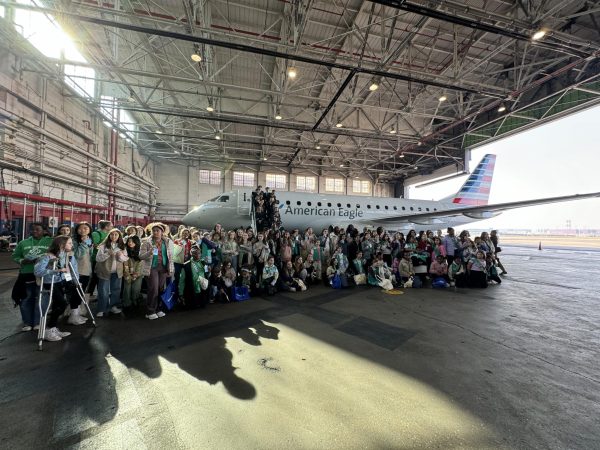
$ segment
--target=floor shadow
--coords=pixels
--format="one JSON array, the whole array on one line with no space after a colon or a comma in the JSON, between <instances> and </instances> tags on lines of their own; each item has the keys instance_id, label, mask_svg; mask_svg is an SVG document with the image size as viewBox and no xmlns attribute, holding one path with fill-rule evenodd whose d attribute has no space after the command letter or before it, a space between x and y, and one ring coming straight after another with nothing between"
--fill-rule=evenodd
<instances>
[{"instance_id":1,"label":"floor shadow","mask_svg":"<svg viewBox=\"0 0 600 450\"><path fill-rule=\"evenodd\" d=\"M236 368L233 364L233 354L227 347L227 338L239 338L248 345L257 346L262 345L261 339L278 340L279 330L259 319L253 318L246 322L244 327L222 334L219 324L211 324L204 326L185 329L144 341L143 346L134 350L120 346L111 345L112 355L128 367L136 370L151 378L158 378L162 373L159 357L164 358L195 378L213 385L222 383L230 395L241 400L249 400L256 397L256 389L251 383L236 374ZM193 347L201 342L202 346Z\"/></svg>"}]
</instances>

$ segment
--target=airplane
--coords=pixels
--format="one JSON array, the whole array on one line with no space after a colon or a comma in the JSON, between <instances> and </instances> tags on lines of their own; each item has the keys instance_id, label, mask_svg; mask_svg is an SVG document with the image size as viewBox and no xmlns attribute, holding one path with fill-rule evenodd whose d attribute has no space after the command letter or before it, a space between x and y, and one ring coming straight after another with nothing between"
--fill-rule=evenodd
<instances>
[{"instance_id":1,"label":"airplane","mask_svg":"<svg viewBox=\"0 0 600 450\"><path fill-rule=\"evenodd\" d=\"M327 228L331 225L345 227L351 224L358 228L382 226L390 230L407 232L412 229L444 229L494 217L506 210L544 204L600 197L600 192L502 203L489 205L488 200L491 188L496 156L492 154L486 154L457 193L438 201L375 197L353 196L277 191L276 196L278 201L282 226L288 230L296 229L303 230L309 227L318 230ZM212 229L216 223L220 223L225 229L253 226L251 202L253 191L241 189L226 192L193 209L181 220L185 225L207 230Z\"/></svg>"}]
</instances>

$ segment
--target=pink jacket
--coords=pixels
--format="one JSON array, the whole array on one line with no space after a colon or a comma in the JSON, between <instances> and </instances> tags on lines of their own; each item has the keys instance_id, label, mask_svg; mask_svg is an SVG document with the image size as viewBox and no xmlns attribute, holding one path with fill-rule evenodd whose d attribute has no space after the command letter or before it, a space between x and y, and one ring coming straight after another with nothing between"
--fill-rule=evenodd
<instances>
[{"instance_id":1,"label":"pink jacket","mask_svg":"<svg viewBox=\"0 0 600 450\"><path fill-rule=\"evenodd\" d=\"M442 276L447 274L448 270L448 266L446 262L444 262L441 264L436 261L432 261L429 272L434 275Z\"/></svg>"}]
</instances>

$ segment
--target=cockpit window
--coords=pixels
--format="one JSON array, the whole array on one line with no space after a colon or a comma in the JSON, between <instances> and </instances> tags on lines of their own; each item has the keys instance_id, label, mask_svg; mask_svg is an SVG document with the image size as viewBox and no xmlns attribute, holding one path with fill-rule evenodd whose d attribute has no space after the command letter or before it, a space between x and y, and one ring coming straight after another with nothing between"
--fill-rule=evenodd
<instances>
[{"instance_id":1,"label":"cockpit window","mask_svg":"<svg viewBox=\"0 0 600 450\"><path fill-rule=\"evenodd\" d=\"M220 202L228 202L229 200L229 196L227 195L223 195L218 198L219 203Z\"/></svg>"},{"instance_id":2,"label":"cockpit window","mask_svg":"<svg viewBox=\"0 0 600 450\"><path fill-rule=\"evenodd\" d=\"M218 196L213 198L212 198L207 201L209 202L213 202L218 201L216 200L220 197Z\"/></svg>"}]
</instances>

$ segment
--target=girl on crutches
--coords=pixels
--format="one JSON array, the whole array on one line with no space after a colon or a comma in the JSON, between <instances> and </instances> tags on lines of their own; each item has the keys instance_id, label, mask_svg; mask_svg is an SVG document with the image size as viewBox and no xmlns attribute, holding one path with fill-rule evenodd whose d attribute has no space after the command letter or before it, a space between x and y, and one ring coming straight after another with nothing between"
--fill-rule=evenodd
<instances>
[{"instance_id":1,"label":"girl on crutches","mask_svg":"<svg viewBox=\"0 0 600 450\"><path fill-rule=\"evenodd\" d=\"M42 279L41 292L39 301L40 317L41 317L38 338L40 349L42 340L51 341L59 341L71 334L70 332L62 332L57 327L58 318L64 313L67 303L67 296L73 292L72 277L78 277L76 260L70 253L73 247L72 239L68 236L57 236L53 240L46 254L39 258L34 267L35 276Z\"/></svg>"}]
</instances>

